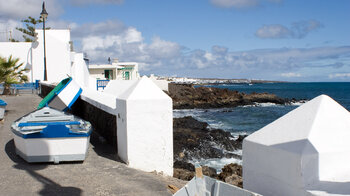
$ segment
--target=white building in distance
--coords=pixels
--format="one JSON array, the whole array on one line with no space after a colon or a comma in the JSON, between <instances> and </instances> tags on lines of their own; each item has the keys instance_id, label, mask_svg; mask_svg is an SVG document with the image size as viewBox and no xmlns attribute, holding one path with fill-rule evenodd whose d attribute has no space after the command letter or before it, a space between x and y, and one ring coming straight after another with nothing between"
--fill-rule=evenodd
<instances>
[{"instance_id":1,"label":"white building in distance","mask_svg":"<svg viewBox=\"0 0 350 196\"><path fill-rule=\"evenodd\" d=\"M138 63L134 62L119 62L118 59L114 59L112 63L110 64L99 64L101 65L93 64L88 66L90 74L92 77L97 79L104 80L135 80L140 78L139 72L138 69Z\"/></svg>"}]
</instances>

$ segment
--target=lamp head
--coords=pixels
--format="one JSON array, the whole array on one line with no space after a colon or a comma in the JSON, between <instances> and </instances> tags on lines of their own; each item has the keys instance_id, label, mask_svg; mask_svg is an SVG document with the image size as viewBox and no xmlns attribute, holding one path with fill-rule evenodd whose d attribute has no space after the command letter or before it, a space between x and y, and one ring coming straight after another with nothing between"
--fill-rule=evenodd
<instances>
[{"instance_id":1,"label":"lamp head","mask_svg":"<svg viewBox=\"0 0 350 196\"><path fill-rule=\"evenodd\" d=\"M45 8L45 2L43 2L42 7L42 12L40 13L41 17L41 18L46 19L48 15L48 14Z\"/></svg>"}]
</instances>

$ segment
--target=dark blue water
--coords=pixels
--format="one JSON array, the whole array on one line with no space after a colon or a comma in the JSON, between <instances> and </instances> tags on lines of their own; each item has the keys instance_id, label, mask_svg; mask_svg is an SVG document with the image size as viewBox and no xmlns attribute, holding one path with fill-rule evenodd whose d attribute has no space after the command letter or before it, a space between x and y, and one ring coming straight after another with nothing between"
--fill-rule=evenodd
<instances>
[{"instance_id":1,"label":"dark blue water","mask_svg":"<svg viewBox=\"0 0 350 196\"><path fill-rule=\"evenodd\" d=\"M191 115L200 120L207 122L214 128L220 128L230 132L234 135L241 134L249 134L261 128L299 106L299 104L293 105L278 105L265 103L267 104L231 108L217 109L210 109L206 110L202 109L186 110L174 110L174 116L177 117ZM256 92L260 93L264 92L276 94L279 97L292 99L292 98L309 100L322 94L325 94L331 97L350 111L350 82L347 83L275 83L255 84L251 85L245 84L215 85L209 85L209 87L224 88L241 92L248 93Z\"/></svg>"},{"instance_id":2,"label":"dark blue water","mask_svg":"<svg viewBox=\"0 0 350 196\"><path fill-rule=\"evenodd\" d=\"M207 122L212 128L219 128L231 132L232 136L237 136L241 134L250 134L279 118L302 104L286 105L278 105L270 103L264 103L250 106L245 106L232 108L210 109L174 110L174 117L192 116L198 120ZM246 93L258 92L259 93L265 92L275 94L280 97L292 99L292 98L309 100L322 94L325 94L331 97L350 111L350 83L268 83L264 84L255 84L251 85L245 84L217 85L213 85L209 87L226 88L231 90L235 90ZM225 164L232 163L241 163L241 160L232 158L230 159L225 158L221 159L192 160L193 163L199 163L202 165L207 165L215 168L219 171ZM239 154L243 153L239 150L231 153Z\"/></svg>"}]
</instances>

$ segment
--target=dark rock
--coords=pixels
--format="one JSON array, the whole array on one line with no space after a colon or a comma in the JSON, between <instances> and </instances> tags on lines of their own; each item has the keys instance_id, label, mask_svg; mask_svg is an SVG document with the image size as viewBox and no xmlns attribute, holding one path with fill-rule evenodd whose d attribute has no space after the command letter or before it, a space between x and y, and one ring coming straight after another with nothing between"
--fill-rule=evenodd
<instances>
[{"instance_id":1,"label":"dark rock","mask_svg":"<svg viewBox=\"0 0 350 196\"><path fill-rule=\"evenodd\" d=\"M195 173L196 172L192 172L184 169L174 168L173 177L176 178L183 180L189 181L190 180L194 177Z\"/></svg>"},{"instance_id":2,"label":"dark rock","mask_svg":"<svg viewBox=\"0 0 350 196\"><path fill-rule=\"evenodd\" d=\"M203 174L212 178L217 178L218 175L217 174L216 169L215 169L211 167L206 166L202 166L202 170Z\"/></svg>"},{"instance_id":3,"label":"dark rock","mask_svg":"<svg viewBox=\"0 0 350 196\"><path fill-rule=\"evenodd\" d=\"M238 139L236 140L239 142L243 142L243 140L249 135L239 135Z\"/></svg>"},{"instance_id":4,"label":"dark rock","mask_svg":"<svg viewBox=\"0 0 350 196\"><path fill-rule=\"evenodd\" d=\"M232 174L232 175L225 178L224 182L237 186L241 188L243 188L243 181L242 177L234 174Z\"/></svg>"},{"instance_id":5,"label":"dark rock","mask_svg":"<svg viewBox=\"0 0 350 196\"><path fill-rule=\"evenodd\" d=\"M242 166L234 163L230 163L232 164L225 165L223 169L222 167L222 172L218 175L217 179L236 186L243 187L242 172Z\"/></svg>"},{"instance_id":6,"label":"dark rock","mask_svg":"<svg viewBox=\"0 0 350 196\"><path fill-rule=\"evenodd\" d=\"M233 174L238 176L242 177L242 166L235 163L230 163L232 164L225 165L223 169L222 167L222 172L219 174L218 179L223 180L221 181L225 181L226 178L233 175Z\"/></svg>"},{"instance_id":7,"label":"dark rock","mask_svg":"<svg viewBox=\"0 0 350 196\"><path fill-rule=\"evenodd\" d=\"M193 172L195 171L195 166L193 164L183 161L176 160L174 163L174 167L173 165L174 168L183 169Z\"/></svg>"},{"instance_id":8,"label":"dark rock","mask_svg":"<svg viewBox=\"0 0 350 196\"><path fill-rule=\"evenodd\" d=\"M262 103L269 102L278 104L282 104L289 103L289 100L280 98L273 94L265 93L253 93L249 94L241 93L237 91L233 91L226 89L203 87L194 88L194 85L169 84L169 90L168 94L173 100L173 107L176 109L181 109L204 108L225 108L234 107L242 105L252 105L257 102L258 103ZM222 112L230 112L233 110L225 110Z\"/></svg>"},{"instance_id":9,"label":"dark rock","mask_svg":"<svg viewBox=\"0 0 350 196\"><path fill-rule=\"evenodd\" d=\"M235 150L241 146L241 142L235 141L230 133L220 129L216 129L210 130L207 123L205 123L198 121L192 117L186 117L182 118L175 118L173 123L174 127L174 156L175 160L186 161L194 159L198 159L221 158L226 157L225 152Z\"/></svg>"}]
</instances>

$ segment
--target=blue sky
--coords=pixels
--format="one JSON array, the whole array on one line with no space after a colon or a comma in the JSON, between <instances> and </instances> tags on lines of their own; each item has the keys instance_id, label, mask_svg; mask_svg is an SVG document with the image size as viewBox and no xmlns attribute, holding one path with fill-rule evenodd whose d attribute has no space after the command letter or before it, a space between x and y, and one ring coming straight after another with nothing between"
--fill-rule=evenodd
<instances>
[{"instance_id":1,"label":"blue sky","mask_svg":"<svg viewBox=\"0 0 350 196\"><path fill-rule=\"evenodd\" d=\"M47 9L49 14L48 23L52 28L70 28L76 51L87 53L92 63L106 63L108 58L118 58L122 61L139 61L141 74L151 74L171 76L203 77L218 78L242 78L291 81L350 81L350 27L349 23L350 13L350 1L346 0L226 0L123 0L52 0L46 1ZM42 1L34 0L21 1L17 0L8 1L0 0L0 31L20 25L19 20L28 16L36 16L40 14ZM22 7L28 8L23 11ZM16 36L21 37L17 32Z\"/></svg>"}]
</instances>

